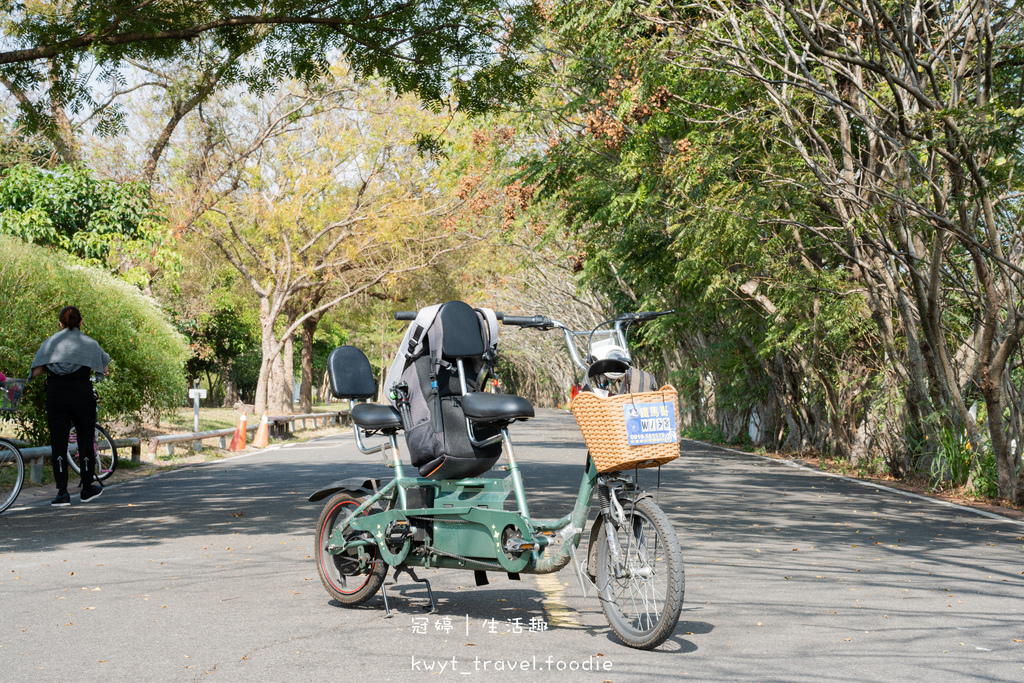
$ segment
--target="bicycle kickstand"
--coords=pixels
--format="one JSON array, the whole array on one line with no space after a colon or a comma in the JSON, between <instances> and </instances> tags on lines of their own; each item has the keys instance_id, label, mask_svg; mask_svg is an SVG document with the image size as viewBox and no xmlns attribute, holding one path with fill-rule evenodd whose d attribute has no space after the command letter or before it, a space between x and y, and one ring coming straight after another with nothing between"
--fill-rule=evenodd
<instances>
[{"instance_id":1,"label":"bicycle kickstand","mask_svg":"<svg viewBox=\"0 0 1024 683\"><path fill-rule=\"evenodd\" d=\"M414 582L425 584L427 589L430 602L429 614L436 614L437 612L429 580L427 579L419 579L411 567L396 567L392 578L396 585L399 577L402 572L407 573ZM386 583L381 586L385 607L386 613L384 618L391 618L393 615L389 605L387 593Z\"/></svg>"}]
</instances>

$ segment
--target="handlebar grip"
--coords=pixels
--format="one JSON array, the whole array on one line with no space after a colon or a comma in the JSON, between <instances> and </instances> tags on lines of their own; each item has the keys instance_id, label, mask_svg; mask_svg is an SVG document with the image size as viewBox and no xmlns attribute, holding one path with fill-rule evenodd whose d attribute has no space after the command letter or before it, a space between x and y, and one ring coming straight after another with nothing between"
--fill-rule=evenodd
<instances>
[{"instance_id":1,"label":"handlebar grip","mask_svg":"<svg viewBox=\"0 0 1024 683\"><path fill-rule=\"evenodd\" d=\"M523 327L528 326L542 326L551 322L543 316L539 315L527 317L521 316L511 316L505 315L502 322L506 325L515 325Z\"/></svg>"},{"instance_id":2,"label":"handlebar grip","mask_svg":"<svg viewBox=\"0 0 1024 683\"><path fill-rule=\"evenodd\" d=\"M676 309L652 312L642 312L630 314L628 315L634 320L640 322L651 320L666 315L671 314L676 312Z\"/></svg>"},{"instance_id":3,"label":"handlebar grip","mask_svg":"<svg viewBox=\"0 0 1024 683\"><path fill-rule=\"evenodd\" d=\"M415 320L417 313L409 311L397 311L394 315L395 320L402 321L411 321Z\"/></svg>"}]
</instances>

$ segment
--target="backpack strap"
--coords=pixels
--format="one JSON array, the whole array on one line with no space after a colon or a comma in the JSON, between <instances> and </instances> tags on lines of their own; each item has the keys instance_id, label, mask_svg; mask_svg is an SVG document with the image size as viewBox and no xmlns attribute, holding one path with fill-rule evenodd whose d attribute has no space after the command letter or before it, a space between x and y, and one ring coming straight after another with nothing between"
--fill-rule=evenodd
<instances>
[{"instance_id":1,"label":"backpack strap","mask_svg":"<svg viewBox=\"0 0 1024 683\"><path fill-rule=\"evenodd\" d=\"M415 319L410 325L407 335L408 340L403 340L406 361L410 360L422 354L424 347L424 341L436 318L443 304L435 304L419 310Z\"/></svg>"},{"instance_id":2,"label":"backpack strap","mask_svg":"<svg viewBox=\"0 0 1024 683\"><path fill-rule=\"evenodd\" d=\"M404 370L411 361L423 353L427 340L427 332L432 327L442 304L435 304L419 310L415 319L409 326L399 347L399 351L389 370L385 380L384 389L385 395L389 395L390 389L395 383L400 381Z\"/></svg>"}]
</instances>

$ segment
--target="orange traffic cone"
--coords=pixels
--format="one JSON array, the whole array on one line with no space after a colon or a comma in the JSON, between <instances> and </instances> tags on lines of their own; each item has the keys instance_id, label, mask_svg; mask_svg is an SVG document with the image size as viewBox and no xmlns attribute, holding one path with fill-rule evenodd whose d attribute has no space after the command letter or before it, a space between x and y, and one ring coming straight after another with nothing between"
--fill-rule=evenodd
<instances>
[{"instance_id":1,"label":"orange traffic cone","mask_svg":"<svg viewBox=\"0 0 1024 683\"><path fill-rule=\"evenodd\" d=\"M265 411L258 428L252 444L254 448L265 448L269 442L269 433L268 412Z\"/></svg>"},{"instance_id":2,"label":"orange traffic cone","mask_svg":"<svg viewBox=\"0 0 1024 683\"><path fill-rule=\"evenodd\" d=\"M245 449L246 445L247 431L247 424L246 426L247 416L244 412L241 416L239 424L234 433L228 449L230 451L241 451Z\"/></svg>"}]
</instances>

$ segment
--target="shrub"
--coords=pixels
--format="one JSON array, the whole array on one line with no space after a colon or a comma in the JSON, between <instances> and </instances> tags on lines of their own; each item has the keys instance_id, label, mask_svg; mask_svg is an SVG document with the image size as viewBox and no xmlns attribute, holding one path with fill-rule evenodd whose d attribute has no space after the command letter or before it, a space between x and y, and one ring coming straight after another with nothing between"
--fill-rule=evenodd
<instances>
[{"instance_id":1,"label":"shrub","mask_svg":"<svg viewBox=\"0 0 1024 683\"><path fill-rule=\"evenodd\" d=\"M184 338L174 330L157 304L133 287L93 267L81 265L76 257L57 251L31 245L17 238L0 235L0 329L0 369L9 376L26 377L35 353L42 341L57 331L57 314L66 305L76 305L83 314L82 331L97 341L111 357L112 377L100 386L102 419L127 416L137 422L144 410L160 410L179 403L186 390L184 364L190 353ZM18 416L23 436L34 443L46 443L48 439L41 382L33 382L27 390Z\"/></svg>"},{"instance_id":2,"label":"shrub","mask_svg":"<svg viewBox=\"0 0 1024 683\"><path fill-rule=\"evenodd\" d=\"M716 425L701 423L696 423L683 430L682 435L687 438L715 443L725 443L725 436L721 429Z\"/></svg>"}]
</instances>

